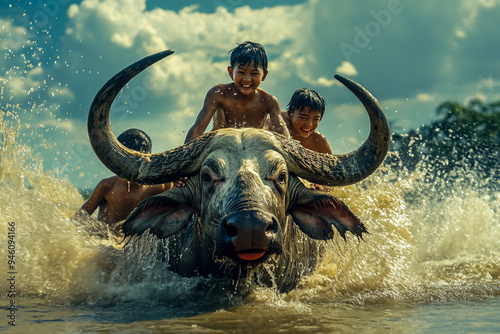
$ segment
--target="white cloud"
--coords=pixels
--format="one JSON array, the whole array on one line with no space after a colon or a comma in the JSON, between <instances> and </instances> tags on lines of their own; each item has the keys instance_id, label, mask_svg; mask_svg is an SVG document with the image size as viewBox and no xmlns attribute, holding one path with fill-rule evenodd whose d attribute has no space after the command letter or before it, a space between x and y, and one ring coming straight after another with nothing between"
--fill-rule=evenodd
<instances>
[{"instance_id":1,"label":"white cloud","mask_svg":"<svg viewBox=\"0 0 500 334\"><path fill-rule=\"evenodd\" d=\"M435 101L435 97L436 96L425 93L421 93L416 96L416 100L428 102L431 101Z\"/></svg>"},{"instance_id":2,"label":"white cloud","mask_svg":"<svg viewBox=\"0 0 500 334\"><path fill-rule=\"evenodd\" d=\"M213 13L197 12L197 6L189 6L178 12L162 9L146 10L145 1L127 1L126 5L117 0L84 0L79 6L73 5L69 10L70 19L68 37L82 42L78 45L88 53L94 49L100 52L107 52L118 59L136 59L167 48L173 48L177 53L146 71L154 84L151 96L164 101L160 114L156 113L144 123L160 123L168 125L163 131L150 130L160 134L162 142L175 142L191 126L201 107L206 91L215 84L229 81L226 71L228 60L227 51L241 41L252 40L262 43L270 56L269 75L262 87L278 97L282 105L286 103L294 89L305 84L317 89L333 87L338 83L332 76L336 73L348 76L368 75L385 79L383 87L390 93L389 97L396 100L404 94L416 97L417 102L435 102L436 95L418 94L429 79L417 74L430 73L432 78L456 72L457 61L449 55L449 47L459 48L459 39L466 39L480 13L480 5L465 0L451 12L437 11L426 5L402 3L402 11L392 15L389 23L381 25L379 34L370 37L370 45L362 49L358 58L349 62L344 59L338 46L342 41L355 42L355 27L364 28L368 22L377 22L372 13L387 10L387 1L371 2L367 10L361 11L350 3L340 7L331 1L311 1L298 5L253 9L247 6L237 7L231 13L221 6ZM436 34L433 27L421 32L420 20L407 20L408 17L426 17L427 14L433 20L440 21L443 28ZM323 89L321 93L331 101L341 92ZM416 43L422 34L426 35L427 48ZM457 13L465 13L457 27ZM450 44L443 44L443 38ZM415 91L407 94L408 89Z\"/></svg>"},{"instance_id":3,"label":"white cloud","mask_svg":"<svg viewBox=\"0 0 500 334\"><path fill-rule=\"evenodd\" d=\"M458 27L455 31L455 35L459 38L465 38L467 35L465 31L459 28Z\"/></svg>"},{"instance_id":4,"label":"white cloud","mask_svg":"<svg viewBox=\"0 0 500 334\"><path fill-rule=\"evenodd\" d=\"M226 69L229 64L228 51L238 43L247 40L256 41L264 45L270 59L269 70L271 74L265 84L271 82L273 88L282 86L275 80L280 80L289 75L317 85L330 86L334 80L322 75L315 79L310 76L310 68L317 65L312 56L312 50L301 58L283 55L283 50L305 50L309 38L308 15L311 20L313 14L310 4L291 6L281 6L254 10L247 6L237 8L232 12L228 12L224 7L220 7L213 13L196 12L196 6L187 7L178 12L160 9L145 11L145 1L129 0L125 6L121 0L85 0L79 5L71 5L69 12L70 22L67 31L67 37L74 41L75 47L82 48L81 53L88 53L92 51L109 53L111 58L117 57L137 60L141 57L169 48L174 49L175 53L146 71L149 79L156 84L151 86L151 98L155 95L159 102L162 97L166 107L161 107L162 113L175 118L175 122L167 122L171 127L175 127L178 131L185 131L191 126L202 105L205 93L216 84L230 82ZM283 95L289 96L292 91L287 91ZM84 62L75 56L74 61ZM75 55L81 54L76 50L72 50ZM169 140L168 136L164 134L164 140ZM106 51L101 47L106 44ZM124 63L122 67L129 65Z\"/></svg>"},{"instance_id":5,"label":"white cloud","mask_svg":"<svg viewBox=\"0 0 500 334\"><path fill-rule=\"evenodd\" d=\"M392 15L385 24L381 15L389 9L387 0L367 1L360 8L359 3L311 0L298 5L276 6L258 9L242 6L230 12L221 6L211 13L199 12L195 5L176 11L160 9L146 10L146 0L84 0L70 6L65 18L60 10L57 19L67 27L64 37L52 28L50 44L39 34L28 35L25 27L17 26L9 19L0 20L0 47L8 52L1 65L2 103L32 103L24 109L35 113L40 121L59 130L76 134L82 143L89 144L84 124L89 105L96 91L117 71L142 57L170 48L176 50L175 54L146 70L145 76L134 78L128 92L138 86L146 91L145 98L132 101L139 106L122 118L112 120L113 126L120 131L139 123L152 136L154 144L163 149L182 143L187 129L191 126L202 105L206 91L215 84L227 82L228 50L245 40L254 40L265 45L270 59L269 74L261 87L276 96L284 106L295 89L306 85L319 91L334 112L325 117L321 126L329 139L357 138L354 133L367 122L365 113L348 91L337 86L334 73L355 77L389 108L389 117L405 128L413 128L433 118L435 104L447 100L464 101L467 96L484 96L490 100L498 96L498 86L485 85L482 79L491 76L498 83L498 56L495 48L500 42L494 31L498 12L498 0L462 0L454 6L438 2L400 1L402 11ZM359 50L348 63L339 46L343 42L356 46ZM362 42L359 31L366 33L366 27L375 27L378 22L380 26L375 35L372 28L366 47ZM49 48L57 49L58 65L43 58ZM71 108L62 108L64 101L75 101Z\"/></svg>"},{"instance_id":6,"label":"white cloud","mask_svg":"<svg viewBox=\"0 0 500 334\"><path fill-rule=\"evenodd\" d=\"M75 122L71 120L52 119L48 119L48 120L44 122L46 126L49 126L63 132L72 133L76 130Z\"/></svg>"},{"instance_id":7,"label":"white cloud","mask_svg":"<svg viewBox=\"0 0 500 334\"><path fill-rule=\"evenodd\" d=\"M354 65L351 63L347 61L343 61L341 65L340 66L336 68L336 72L337 72L344 75L351 76L359 75Z\"/></svg>"},{"instance_id":8,"label":"white cloud","mask_svg":"<svg viewBox=\"0 0 500 334\"><path fill-rule=\"evenodd\" d=\"M44 74L44 69L41 67L34 67L29 64L26 66L26 60L19 57L15 59L9 59L8 63L9 65L7 70L0 80L3 84L2 94L4 98L6 98L13 103L23 103L30 100L30 95L39 91L42 84L41 78Z\"/></svg>"},{"instance_id":9,"label":"white cloud","mask_svg":"<svg viewBox=\"0 0 500 334\"><path fill-rule=\"evenodd\" d=\"M329 79L322 76L323 77L319 77L314 83L320 86L330 87L331 86L337 83L336 79Z\"/></svg>"},{"instance_id":10,"label":"white cloud","mask_svg":"<svg viewBox=\"0 0 500 334\"><path fill-rule=\"evenodd\" d=\"M459 17L459 22L461 22L465 30L473 29L475 23L478 19L478 17L481 13L482 10L490 10L498 5L498 0L462 0L462 4L457 7L461 15Z\"/></svg>"},{"instance_id":11,"label":"white cloud","mask_svg":"<svg viewBox=\"0 0 500 334\"><path fill-rule=\"evenodd\" d=\"M27 33L25 27L16 26L7 20L0 19L0 28L1 26L0 35L0 49L5 50L3 49L10 50L19 50L23 45L27 44L28 39L26 37Z\"/></svg>"},{"instance_id":12,"label":"white cloud","mask_svg":"<svg viewBox=\"0 0 500 334\"><path fill-rule=\"evenodd\" d=\"M492 8L497 6L498 4L498 0L480 0L478 1L480 5L486 8Z\"/></svg>"}]
</instances>

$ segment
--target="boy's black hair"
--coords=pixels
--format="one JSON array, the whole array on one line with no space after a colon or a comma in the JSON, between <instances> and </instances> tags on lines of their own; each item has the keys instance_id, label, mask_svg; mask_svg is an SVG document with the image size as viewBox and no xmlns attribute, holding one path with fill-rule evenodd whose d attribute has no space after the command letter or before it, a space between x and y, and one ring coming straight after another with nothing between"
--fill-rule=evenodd
<instances>
[{"instance_id":1,"label":"boy's black hair","mask_svg":"<svg viewBox=\"0 0 500 334\"><path fill-rule=\"evenodd\" d=\"M262 66L264 73L267 71L268 61L266 53L264 48L261 44L249 41L246 41L229 51L230 53L230 65L233 69L239 65L245 66L253 62L255 67Z\"/></svg>"},{"instance_id":2,"label":"boy's black hair","mask_svg":"<svg viewBox=\"0 0 500 334\"><path fill-rule=\"evenodd\" d=\"M128 148L139 152L148 154L151 153L152 143L150 138L144 131L137 129L129 129L120 134L117 139L121 143Z\"/></svg>"},{"instance_id":3,"label":"boy's black hair","mask_svg":"<svg viewBox=\"0 0 500 334\"><path fill-rule=\"evenodd\" d=\"M292 112L296 110L301 110L304 108L309 108L310 111L319 111L322 118L325 110L326 103L319 93L313 90L306 88L299 88L293 94L289 103L286 110Z\"/></svg>"}]
</instances>

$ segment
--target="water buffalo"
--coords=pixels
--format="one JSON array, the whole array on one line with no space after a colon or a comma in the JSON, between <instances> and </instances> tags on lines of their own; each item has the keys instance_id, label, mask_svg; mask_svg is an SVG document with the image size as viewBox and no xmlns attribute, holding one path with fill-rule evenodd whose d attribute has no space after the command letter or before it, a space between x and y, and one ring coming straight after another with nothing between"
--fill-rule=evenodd
<instances>
[{"instance_id":1,"label":"water buffalo","mask_svg":"<svg viewBox=\"0 0 500 334\"><path fill-rule=\"evenodd\" d=\"M332 239L335 228L344 238L347 230L360 238L367 230L353 212L339 199L330 194L306 187L299 177L318 184L340 186L356 183L373 173L383 160L387 152L390 140L389 126L377 100L360 85L340 76L335 76L361 100L370 117L371 129L369 137L359 149L346 155L330 155L317 153L304 148L297 141L260 129L223 129L205 134L182 146L158 154L143 154L129 149L119 143L111 132L109 119L110 107L117 93L136 75L149 66L172 53L168 50L140 60L117 74L104 85L95 98L90 109L88 128L91 143L97 155L108 168L120 177L143 184L155 184L168 182L187 176L185 187L173 189L144 200L126 220L122 228L126 236L141 235L147 231L161 239L168 239L167 261L171 270L185 276L204 276L227 277L237 282L250 278L284 291L294 288L300 278L314 269L317 258L317 240Z\"/></svg>"}]
</instances>

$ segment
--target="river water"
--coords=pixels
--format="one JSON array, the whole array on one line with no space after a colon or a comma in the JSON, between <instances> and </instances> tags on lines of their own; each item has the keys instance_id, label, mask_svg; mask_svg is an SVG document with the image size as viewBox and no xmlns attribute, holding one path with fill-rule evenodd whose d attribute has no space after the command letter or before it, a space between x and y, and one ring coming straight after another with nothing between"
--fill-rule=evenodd
<instances>
[{"instance_id":1,"label":"river water","mask_svg":"<svg viewBox=\"0 0 500 334\"><path fill-rule=\"evenodd\" d=\"M346 242L338 238L322 245L322 259L315 273L303 279L295 290L282 295L272 288L250 286L248 295L242 296L226 283L210 278L185 278L169 272L163 263L157 262L150 251L158 242L147 235L124 248L112 237L102 239L88 234L87 228L70 219L83 202L82 196L70 181L43 171L43 164L34 157L30 147L19 143L17 123L3 116L0 120L1 157L0 164L0 266L1 330L26 333L260 333L388 333L500 333L500 195L489 187L490 180L478 178L465 168L458 179L479 179L470 185L449 183L444 187L426 183L423 169L402 176L384 166L362 184L334 189L335 195L343 199L362 220L370 233L363 242L349 236ZM15 303L15 310L9 310L11 302Z\"/></svg>"}]
</instances>

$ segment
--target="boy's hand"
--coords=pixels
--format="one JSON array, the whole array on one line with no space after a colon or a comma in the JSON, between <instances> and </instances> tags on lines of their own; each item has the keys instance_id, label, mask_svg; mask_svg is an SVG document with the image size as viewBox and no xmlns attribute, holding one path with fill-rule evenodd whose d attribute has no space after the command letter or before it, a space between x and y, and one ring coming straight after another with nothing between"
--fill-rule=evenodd
<instances>
[{"instance_id":1,"label":"boy's hand","mask_svg":"<svg viewBox=\"0 0 500 334\"><path fill-rule=\"evenodd\" d=\"M173 182L173 188L180 188L185 186L186 185L185 183L185 179L187 178L183 177L180 177L180 178Z\"/></svg>"},{"instance_id":2,"label":"boy's hand","mask_svg":"<svg viewBox=\"0 0 500 334\"><path fill-rule=\"evenodd\" d=\"M331 191L331 187L319 185L317 184L313 184L313 183L309 186L312 188L320 191L329 192Z\"/></svg>"}]
</instances>

